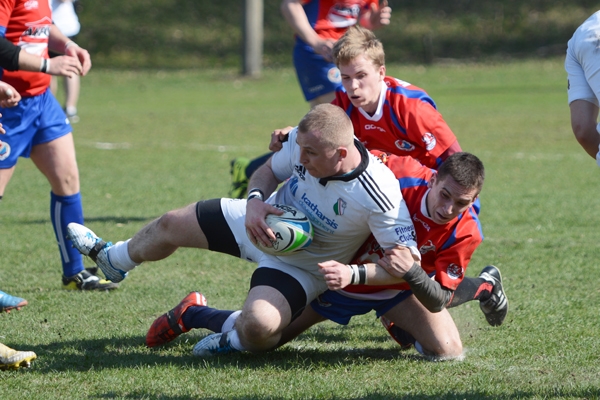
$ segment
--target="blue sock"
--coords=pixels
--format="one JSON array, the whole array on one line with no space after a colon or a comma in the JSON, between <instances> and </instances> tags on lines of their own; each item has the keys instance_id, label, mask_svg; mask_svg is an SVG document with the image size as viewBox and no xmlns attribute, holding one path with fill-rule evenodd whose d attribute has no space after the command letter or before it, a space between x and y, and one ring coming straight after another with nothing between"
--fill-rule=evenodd
<instances>
[{"instance_id":1,"label":"blue sock","mask_svg":"<svg viewBox=\"0 0 600 400\"><path fill-rule=\"evenodd\" d=\"M51 220L57 241L62 262L63 275L69 277L81 272L84 268L82 255L72 246L71 242L66 239L66 229L68 224L72 222L83 224L83 213L80 193L69 196L58 196L51 192L51 199L50 210Z\"/></svg>"},{"instance_id":2,"label":"blue sock","mask_svg":"<svg viewBox=\"0 0 600 400\"><path fill-rule=\"evenodd\" d=\"M195 329L202 328L210 330L217 333L221 333L221 328L229 316L234 313L234 311L226 310L220 310L204 306L190 306L182 316L183 325L188 329Z\"/></svg>"}]
</instances>

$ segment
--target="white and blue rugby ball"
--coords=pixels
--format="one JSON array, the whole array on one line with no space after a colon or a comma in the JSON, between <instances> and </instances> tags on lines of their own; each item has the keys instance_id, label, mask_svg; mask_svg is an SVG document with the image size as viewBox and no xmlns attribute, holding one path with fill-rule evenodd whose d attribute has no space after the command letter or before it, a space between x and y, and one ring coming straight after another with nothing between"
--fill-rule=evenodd
<instances>
[{"instance_id":1,"label":"white and blue rugby ball","mask_svg":"<svg viewBox=\"0 0 600 400\"><path fill-rule=\"evenodd\" d=\"M294 207L286 205L276 204L272 205L285 213L281 215L269 214L266 218L266 222L275 234L276 239L271 241L273 247L266 247L257 241L256 247L268 254L279 256L284 256L306 248L311 244L314 234L314 230L312 224L305 214Z\"/></svg>"}]
</instances>

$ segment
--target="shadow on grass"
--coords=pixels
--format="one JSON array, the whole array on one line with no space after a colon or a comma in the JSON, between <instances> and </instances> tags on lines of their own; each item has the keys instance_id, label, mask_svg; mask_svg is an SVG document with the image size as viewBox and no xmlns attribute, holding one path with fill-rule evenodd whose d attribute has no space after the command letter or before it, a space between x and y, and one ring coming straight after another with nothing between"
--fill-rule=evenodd
<instances>
[{"instance_id":1,"label":"shadow on grass","mask_svg":"<svg viewBox=\"0 0 600 400\"><path fill-rule=\"evenodd\" d=\"M209 368L218 369L238 368L263 369L267 366L281 370L290 370L303 369L316 365L322 366L349 365L360 365L376 360L404 359L409 360L423 360L415 351L402 352L398 349L357 348L319 349L319 343L306 346L294 342L275 351L254 354L248 353L239 353L205 359L193 356L192 349L197 337L190 342L179 339L168 345L153 349L146 348L143 337L128 338L67 340L55 342L45 345L31 346L24 343L10 343L14 348L34 351L39 356L34 368L39 372L50 373L58 371L82 371L112 369L134 368L165 365L199 369ZM337 341L329 341L326 345L330 346ZM336 340L341 344L346 340Z\"/></svg>"},{"instance_id":2,"label":"shadow on grass","mask_svg":"<svg viewBox=\"0 0 600 400\"><path fill-rule=\"evenodd\" d=\"M89 371L99 372L111 369L135 369L166 366L184 369L198 370L217 369L226 372L233 369L257 370L274 369L278 371L308 371L316 367L333 368L343 365L348 368L388 360L403 360L409 363L422 361L427 362L413 350L403 352L398 349L372 348L347 348L331 349L307 348L298 341L272 352L257 354L242 353L203 359L192 356L192 347L196 339L184 342L181 338L170 344L156 349L145 348L143 337L124 338L62 341L40 346L13 345L17 348L36 351L38 358L34 364L33 369L42 374L55 374L56 372ZM363 396L326 396L331 399L422 399L503 399L548 397L555 398L600 398L600 388L554 388L545 390L523 391L490 395L490 392L469 391L459 392L455 391L443 392L432 395L424 395L414 394L402 396L391 394L389 390L374 390ZM125 393L112 391L89 397L98 399L113 398L137 399L142 398L177 399L276 399L282 396L247 395L239 396L208 396L204 397L158 394L150 388L148 391L140 390ZM343 335L315 335L315 337L327 336L334 340L323 344L330 346L336 342L344 343Z\"/></svg>"},{"instance_id":3,"label":"shadow on grass","mask_svg":"<svg viewBox=\"0 0 600 400\"><path fill-rule=\"evenodd\" d=\"M529 392L521 391L516 391L510 394L490 396L481 392L473 391L459 392L453 391L445 393L433 395L406 395L404 396L392 395L383 391L376 390L364 396L358 396L354 397L346 396L329 396L323 397L329 399L359 400L398 399L409 400L448 399L471 400L491 399L498 400L505 400L519 398L523 399L540 397L540 391L534 391ZM162 394L158 397L153 393L142 391L135 391L126 394L108 393L98 396L90 397L99 399L119 397L125 399L156 398L163 400L176 400L198 399L213 400L228 399L235 400L241 399L248 400L264 400L281 399L281 396L250 395L221 397L213 396L200 397L194 396L170 396ZM600 394L600 390L572 389L574 390L557 390L547 394L547 395L557 399L568 398L595 398Z\"/></svg>"}]
</instances>

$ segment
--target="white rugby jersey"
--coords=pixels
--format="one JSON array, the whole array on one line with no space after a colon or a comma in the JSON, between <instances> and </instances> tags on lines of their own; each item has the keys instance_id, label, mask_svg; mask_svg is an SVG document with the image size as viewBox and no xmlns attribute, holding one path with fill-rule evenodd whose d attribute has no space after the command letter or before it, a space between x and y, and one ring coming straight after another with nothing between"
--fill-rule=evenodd
<instances>
[{"instance_id":1,"label":"white rugby jersey","mask_svg":"<svg viewBox=\"0 0 600 400\"><path fill-rule=\"evenodd\" d=\"M372 232L383 248L390 248L400 244L410 247L412 253L418 255L415 230L401 193L399 184L393 173L377 158L369 153L359 141L355 139L355 145L359 149L362 159L360 165L353 171L346 175L319 179L312 177L300 163L300 148L296 142L297 127L289 133L288 141L283 145L283 149L273 155L271 162L273 171L278 179L288 181L267 201L272 204L286 204L296 207L307 215L314 228L314 238L309 248L289 255L277 257L282 261L318 274L318 262L334 260L344 264L349 263L356 252Z\"/></svg>"}]
</instances>

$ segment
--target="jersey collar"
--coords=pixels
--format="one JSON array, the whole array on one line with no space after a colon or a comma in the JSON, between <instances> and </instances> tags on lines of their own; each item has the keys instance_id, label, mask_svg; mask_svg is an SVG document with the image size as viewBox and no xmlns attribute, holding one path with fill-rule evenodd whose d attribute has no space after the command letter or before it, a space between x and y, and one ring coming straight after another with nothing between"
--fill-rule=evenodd
<instances>
[{"instance_id":1,"label":"jersey collar","mask_svg":"<svg viewBox=\"0 0 600 400\"><path fill-rule=\"evenodd\" d=\"M375 113L371 116L360 107L358 107L359 112L363 115L364 118L370 121L378 121L382 118L383 114L383 106L385 101L388 88L386 83L383 80L381 83L381 89L377 108Z\"/></svg>"},{"instance_id":2,"label":"jersey collar","mask_svg":"<svg viewBox=\"0 0 600 400\"><path fill-rule=\"evenodd\" d=\"M339 181L348 182L355 179L365 171L369 163L369 154L367 150L363 144L355 138L354 143L356 147L359 151L361 156L361 161L359 165L353 170L343 175L327 177L319 179L319 183L323 186L326 186L328 182L333 181Z\"/></svg>"}]
</instances>

